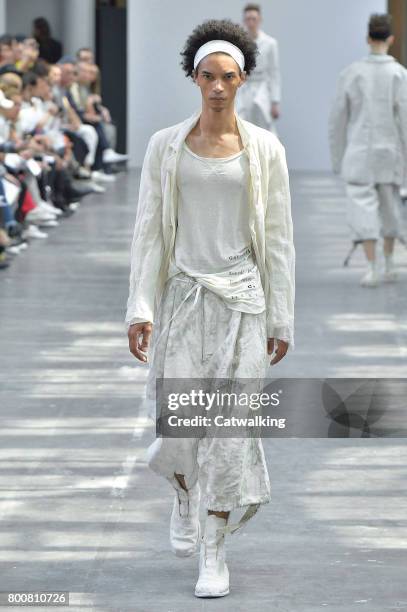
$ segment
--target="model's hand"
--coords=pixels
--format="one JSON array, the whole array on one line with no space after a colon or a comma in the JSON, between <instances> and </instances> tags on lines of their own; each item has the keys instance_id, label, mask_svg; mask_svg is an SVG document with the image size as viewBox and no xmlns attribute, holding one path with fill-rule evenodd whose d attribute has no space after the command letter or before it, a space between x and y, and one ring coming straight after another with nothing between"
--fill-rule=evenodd
<instances>
[{"instance_id":1,"label":"model's hand","mask_svg":"<svg viewBox=\"0 0 407 612\"><path fill-rule=\"evenodd\" d=\"M141 323L136 323L130 326L128 330L129 348L130 352L139 360L143 362L147 362L147 357L143 354L147 351L152 330L152 322L139 322Z\"/></svg>"},{"instance_id":2,"label":"model's hand","mask_svg":"<svg viewBox=\"0 0 407 612\"><path fill-rule=\"evenodd\" d=\"M279 103L275 102L272 103L271 114L273 118L274 119L278 119L280 115L280 107Z\"/></svg>"},{"instance_id":3,"label":"model's hand","mask_svg":"<svg viewBox=\"0 0 407 612\"><path fill-rule=\"evenodd\" d=\"M267 349L268 354L272 354L274 350L274 345L275 339L277 342L277 348L275 357L270 361L270 365L274 365L280 361L286 354L288 349L289 343L279 339L268 338L268 342Z\"/></svg>"}]
</instances>

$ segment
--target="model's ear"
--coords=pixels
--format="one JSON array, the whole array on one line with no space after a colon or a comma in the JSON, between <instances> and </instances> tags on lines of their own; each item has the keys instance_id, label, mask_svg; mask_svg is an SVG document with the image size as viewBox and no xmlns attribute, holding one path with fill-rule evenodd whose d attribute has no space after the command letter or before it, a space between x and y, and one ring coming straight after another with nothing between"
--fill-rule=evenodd
<instances>
[{"instance_id":1,"label":"model's ear","mask_svg":"<svg viewBox=\"0 0 407 612\"><path fill-rule=\"evenodd\" d=\"M245 72L244 70L240 72L240 82L238 86L239 87L246 81L247 75L246 70Z\"/></svg>"},{"instance_id":2,"label":"model's ear","mask_svg":"<svg viewBox=\"0 0 407 612\"><path fill-rule=\"evenodd\" d=\"M192 71L192 77L195 83L196 83L197 78L198 74L198 73L194 68Z\"/></svg>"}]
</instances>

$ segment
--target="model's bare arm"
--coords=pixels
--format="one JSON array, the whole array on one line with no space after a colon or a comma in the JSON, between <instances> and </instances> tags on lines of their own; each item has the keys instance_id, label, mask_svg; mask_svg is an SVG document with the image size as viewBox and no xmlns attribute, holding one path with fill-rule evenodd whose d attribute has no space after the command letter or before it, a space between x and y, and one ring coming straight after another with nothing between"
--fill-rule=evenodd
<instances>
[{"instance_id":1,"label":"model's bare arm","mask_svg":"<svg viewBox=\"0 0 407 612\"><path fill-rule=\"evenodd\" d=\"M153 325L151 322L141 322L130 325L128 330L129 348L130 352L139 360L143 362L147 362L147 356L143 353L146 353L148 349Z\"/></svg>"}]
</instances>

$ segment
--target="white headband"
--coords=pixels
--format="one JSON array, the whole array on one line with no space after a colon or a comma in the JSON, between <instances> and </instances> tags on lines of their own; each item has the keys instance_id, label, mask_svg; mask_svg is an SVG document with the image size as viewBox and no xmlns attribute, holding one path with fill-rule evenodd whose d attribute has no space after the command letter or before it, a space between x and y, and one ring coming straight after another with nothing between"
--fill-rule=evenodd
<instances>
[{"instance_id":1,"label":"white headband","mask_svg":"<svg viewBox=\"0 0 407 612\"><path fill-rule=\"evenodd\" d=\"M243 72L245 64L245 59L243 54L241 50L236 46L228 41L222 40L211 40L201 46L196 53L194 59L194 70L201 60L206 56L211 53L217 52L221 52L229 54L236 62L239 66Z\"/></svg>"}]
</instances>

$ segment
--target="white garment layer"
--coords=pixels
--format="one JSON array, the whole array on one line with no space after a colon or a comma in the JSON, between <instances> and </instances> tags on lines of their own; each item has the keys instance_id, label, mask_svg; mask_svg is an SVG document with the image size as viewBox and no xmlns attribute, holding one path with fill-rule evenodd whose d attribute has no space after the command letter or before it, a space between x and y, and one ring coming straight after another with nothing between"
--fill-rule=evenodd
<instances>
[{"instance_id":1,"label":"white garment layer","mask_svg":"<svg viewBox=\"0 0 407 612\"><path fill-rule=\"evenodd\" d=\"M85 142L89 150L84 162L86 165L91 166L94 164L98 142L98 136L96 131L94 127L90 125L86 124L81 124L79 128L76 132Z\"/></svg>"},{"instance_id":2,"label":"white garment layer","mask_svg":"<svg viewBox=\"0 0 407 612\"><path fill-rule=\"evenodd\" d=\"M258 126L272 132L277 135L276 123L273 119L271 113L272 103L269 98L268 87L266 81L258 81L253 82L247 82L240 88L238 97L237 106L238 111L242 118L253 123Z\"/></svg>"},{"instance_id":3,"label":"white garment layer","mask_svg":"<svg viewBox=\"0 0 407 612\"><path fill-rule=\"evenodd\" d=\"M259 269L266 302L267 333L269 338L279 338L288 342L291 349L294 348L295 255L288 170L284 147L275 135L241 118L235 113L236 124L250 162L250 196L249 200L251 237L257 265ZM168 276L168 268L176 236L177 208L176 172L182 144L201 116L201 108L184 121L156 132L150 139L144 159L141 175L137 210L130 255L129 293L125 318L126 329L137 320L155 322L156 313L162 292Z\"/></svg>"},{"instance_id":4,"label":"white garment layer","mask_svg":"<svg viewBox=\"0 0 407 612\"><path fill-rule=\"evenodd\" d=\"M402 237L403 233L402 226L402 203L400 195L400 189L398 185L390 184L355 184L347 183L346 190L348 196L346 218L352 233L352 240L359 240L377 239L381 236L391 238Z\"/></svg>"},{"instance_id":5,"label":"white garment layer","mask_svg":"<svg viewBox=\"0 0 407 612\"><path fill-rule=\"evenodd\" d=\"M242 118L270 131L277 133L276 124L271 115L272 102L280 102L281 96L281 82L279 62L279 54L278 43L273 37L269 36L260 30L258 36L255 40L260 54L256 57L256 67L247 78L245 83L238 89L236 100L236 109Z\"/></svg>"},{"instance_id":6,"label":"white garment layer","mask_svg":"<svg viewBox=\"0 0 407 612\"><path fill-rule=\"evenodd\" d=\"M178 219L175 246L169 269L169 277L181 271L200 280L201 284L212 290L223 299L228 307L246 312L258 313L265 311L265 297L258 268L253 256L249 223L249 162L245 150L224 158L205 158L197 155L184 143L176 178L178 193Z\"/></svg>"},{"instance_id":7,"label":"white garment layer","mask_svg":"<svg viewBox=\"0 0 407 612\"><path fill-rule=\"evenodd\" d=\"M184 273L180 273L166 281L156 323L153 328L149 352L150 368L147 380L144 408L155 423L156 413L156 395L155 384L157 378L186 378L197 379L258 379L260 393L268 364L266 324L266 312L252 314L229 309L218 296ZM226 438L176 438L165 437L154 440L147 452L148 464L151 469L164 477L174 486L174 473L183 474L187 488L192 487L198 478L202 488L202 499L206 509L226 511L248 506L252 514L260 505L270 501L270 483L261 439L254 437Z\"/></svg>"},{"instance_id":8,"label":"white garment layer","mask_svg":"<svg viewBox=\"0 0 407 612\"><path fill-rule=\"evenodd\" d=\"M406 184L407 165L407 70L389 54L372 54L360 61L355 62L341 72L338 82L335 99L330 115L329 128L330 148L334 173L341 173L344 180L348 183L371 184L383 183Z\"/></svg>"}]
</instances>

